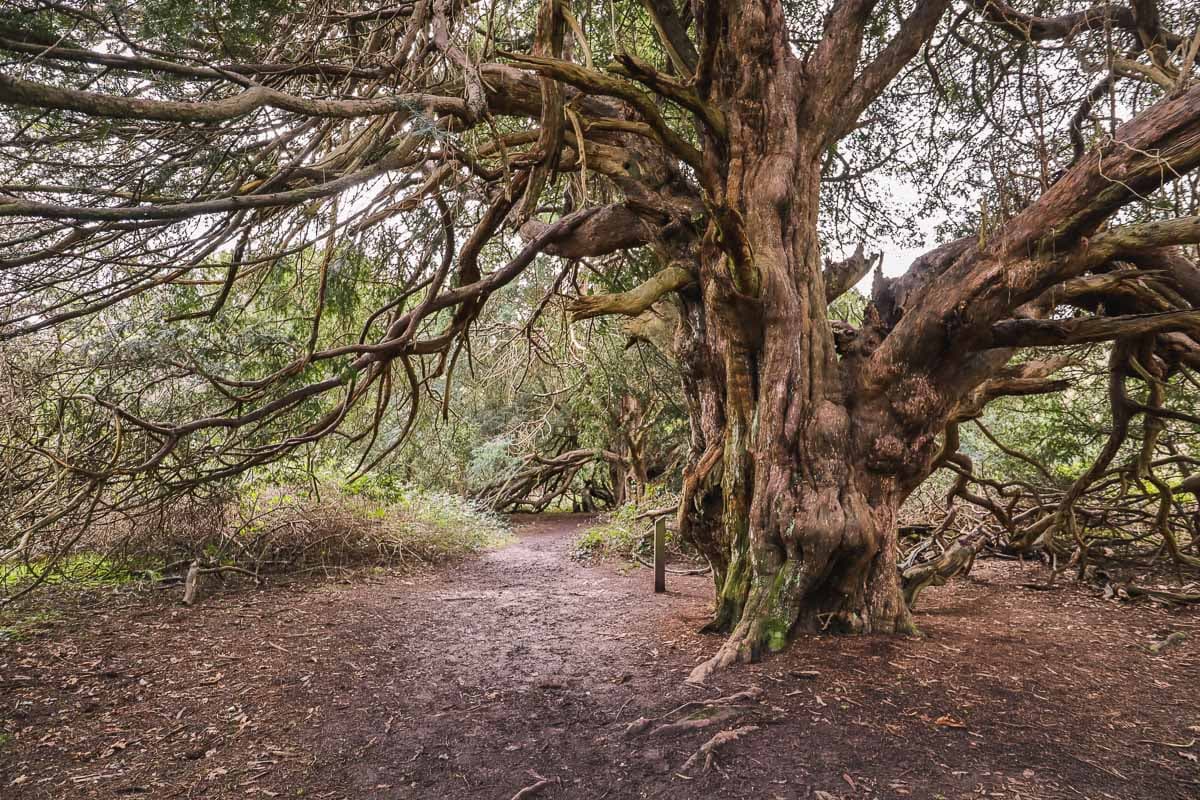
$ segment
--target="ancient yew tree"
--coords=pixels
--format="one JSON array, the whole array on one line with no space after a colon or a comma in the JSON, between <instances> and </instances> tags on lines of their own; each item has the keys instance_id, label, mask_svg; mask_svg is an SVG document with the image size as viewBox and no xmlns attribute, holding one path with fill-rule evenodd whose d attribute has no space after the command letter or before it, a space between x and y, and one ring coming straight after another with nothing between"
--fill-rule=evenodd
<instances>
[{"instance_id":1,"label":"ancient yew tree","mask_svg":"<svg viewBox=\"0 0 1200 800\"><path fill-rule=\"evenodd\" d=\"M60 499L51 512L26 514L17 538L265 465L325 436L359 442L366 470L401 439L421 397L469 361L472 326L494 296L547 257L562 265L547 293L571 296L576 320L623 314L633 331L668 330L692 424L678 528L712 564L717 598L712 627L729 638L695 675L784 646L795 630L895 632L913 628L899 584L895 517L902 502L935 469L957 458L957 425L996 397L1062 390L1061 360L1022 350L1113 340L1114 415L1153 414L1162 402L1129 400L1125 380L1155 385L1200 357L1200 276L1190 246L1200 241L1192 171L1200 162L1200 17L1182 0L1093 5L1067 0L1038 3L1038 16L996 0L929 0L494 2L44 2L21 0L0 10L0 271L0 333L9 348L53 346L72 366L47 381L39 402L12 411L9 432L30 493ZM948 238L894 279L877 272L860 325L831 320L827 306L870 273L879 237L897 233L888 186L874 175L912 175ZM1027 545L1061 549L1075 531L1069 500L1027 525ZM374 311L348 320L337 300L348 285L371 287ZM251 310L287 324L230 339L226 333ZM255 307L259 286L286 283L290 306Z\"/></svg>"}]
</instances>

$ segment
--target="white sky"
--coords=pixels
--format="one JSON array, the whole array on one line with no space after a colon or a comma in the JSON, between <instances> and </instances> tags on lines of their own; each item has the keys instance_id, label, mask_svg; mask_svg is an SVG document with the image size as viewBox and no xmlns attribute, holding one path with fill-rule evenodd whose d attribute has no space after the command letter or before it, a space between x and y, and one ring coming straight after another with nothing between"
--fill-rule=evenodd
<instances>
[{"instance_id":1,"label":"white sky","mask_svg":"<svg viewBox=\"0 0 1200 800\"><path fill-rule=\"evenodd\" d=\"M942 243L936 236L936 228L943 220L937 217L930 217L919 221L918 226L921 241L920 245L908 247L885 241L866 248L868 254L883 252L883 271L886 276L895 277L906 272L914 259ZM903 203L916 201L918 192L915 186L897 179L884 178L879 181L891 195L891 200ZM860 292L869 297L873 274L869 274L855 286ZM835 259L847 257L850 253L829 253L830 258Z\"/></svg>"}]
</instances>

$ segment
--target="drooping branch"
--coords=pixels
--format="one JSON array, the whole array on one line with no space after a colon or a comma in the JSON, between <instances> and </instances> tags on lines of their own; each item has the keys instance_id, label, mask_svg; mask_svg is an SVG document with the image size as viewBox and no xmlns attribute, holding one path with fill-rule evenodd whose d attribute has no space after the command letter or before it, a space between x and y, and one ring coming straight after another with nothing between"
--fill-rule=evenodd
<instances>
[{"instance_id":1,"label":"drooping branch","mask_svg":"<svg viewBox=\"0 0 1200 800\"><path fill-rule=\"evenodd\" d=\"M274 192L238 194L193 202L110 206L78 206L18 199L0 203L0 217L27 217L56 220L125 222L147 220L182 220L205 215L281 206L297 206L334 195L361 185L411 163L418 147L425 142L418 136L411 136L393 144L395 149L384 153L380 159L362 168L314 185Z\"/></svg>"},{"instance_id":2,"label":"drooping branch","mask_svg":"<svg viewBox=\"0 0 1200 800\"><path fill-rule=\"evenodd\" d=\"M521 465L510 473L477 492L477 496L497 511L507 511L525 508L537 512L542 511L557 499L571 492L575 478L582 469L591 463L605 463L628 466L630 462L625 456L609 450L573 449L548 457L535 454L525 459Z\"/></svg>"},{"instance_id":3,"label":"drooping branch","mask_svg":"<svg viewBox=\"0 0 1200 800\"><path fill-rule=\"evenodd\" d=\"M432 38L434 45L460 70L465 90L465 109L467 120L473 122L482 118L486 111L487 105L486 95L478 68L457 45L450 40L450 12L447 0L434 0L432 20L433 24Z\"/></svg>"},{"instance_id":4,"label":"drooping branch","mask_svg":"<svg viewBox=\"0 0 1200 800\"><path fill-rule=\"evenodd\" d=\"M259 85L224 99L208 101L176 101L117 96L43 84L0 73L0 102L12 105L72 111L91 116L119 119L132 119L187 123L216 123L238 118L262 108L272 108L318 118L352 119L402 112L413 116L423 108L434 112L466 116L467 105L457 98L417 93L370 99L332 100L300 97Z\"/></svg>"},{"instance_id":5,"label":"drooping branch","mask_svg":"<svg viewBox=\"0 0 1200 800\"><path fill-rule=\"evenodd\" d=\"M539 85L541 102L538 137L532 156L535 160L523 198L517 208L516 215L518 222L523 222L534 213L547 181L560 159L565 127L563 112L564 106L563 87L550 76L542 76ZM541 0L534 35L533 56L558 59L563 55L565 32L564 6L560 0ZM586 153L581 142L576 144L582 158Z\"/></svg>"}]
</instances>

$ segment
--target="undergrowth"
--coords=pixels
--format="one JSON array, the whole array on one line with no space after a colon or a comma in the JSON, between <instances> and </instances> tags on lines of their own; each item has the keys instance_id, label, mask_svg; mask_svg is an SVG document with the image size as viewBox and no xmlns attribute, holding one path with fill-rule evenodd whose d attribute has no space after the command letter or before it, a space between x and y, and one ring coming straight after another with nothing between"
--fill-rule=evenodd
<instances>
[{"instance_id":1,"label":"undergrowth","mask_svg":"<svg viewBox=\"0 0 1200 800\"><path fill-rule=\"evenodd\" d=\"M578 560L626 559L632 561L650 559L653 553L653 536L654 521L649 518L637 518L654 505L668 506L670 498L656 497L654 493L649 493L641 503L630 502L602 515L597 524L584 531L575 541L571 555ZM668 526L666 540L668 549L678 552L681 548L677 532Z\"/></svg>"},{"instance_id":2,"label":"undergrowth","mask_svg":"<svg viewBox=\"0 0 1200 800\"><path fill-rule=\"evenodd\" d=\"M44 585L69 584L88 587L125 583L136 579L136 575L130 564L116 562L100 553L92 552L82 552L58 559L39 559L33 562L17 563L0 567L0 593L40 578Z\"/></svg>"},{"instance_id":3,"label":"undergrowth","mask_svg":"<svg viewBox=\"0 0 1200 800\"><path fill-rule=\"evenodd\" d=\"M129 584L181 583L193 563L204 574L226 578L233 575L260 580L270 575L318 572L327 574L359 566L409 570L457 560L506 541L511 535L504 519L459 496L367 479L350 485L318 484L300 487L249 483L231 496L205 500L186 498L137 520L115 520L97 527L68 554L28 553L0 564L0 598L20 593L33 585L84 588L120 587Z\"/></svg>"}]
</instances>

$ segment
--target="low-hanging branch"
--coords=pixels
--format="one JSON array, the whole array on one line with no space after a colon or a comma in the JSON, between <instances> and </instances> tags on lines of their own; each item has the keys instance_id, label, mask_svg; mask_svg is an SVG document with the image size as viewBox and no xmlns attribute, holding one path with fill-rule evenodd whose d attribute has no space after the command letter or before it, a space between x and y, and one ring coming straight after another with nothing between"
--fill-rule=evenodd
<instances>
[{"instance_id":1,"label":"low-hanging branch","mask_svg":"<svg viewBox=\"0 0 1200 800\"><path fill-rule=\"evenodd\" d=\"M833 0L824 14L800 14L783 2L612 0L606 13L579 13L561 0L485 4L424 0L343 11L328 3L266 4L251 25L226 4L147 27L135 5L26 1L29 11L1 21L0 134L0 359L24 381L0 442L4 492L22 508L12 543L71 542L92 519L75 500L100 494L101 512L153 507L191 489L237 476L322 441L362 451L359 465L379 465L412 430L421 398L434 394L445 417L480 344L506 338L488 324L527 316L529 298L585 293L587 269L612 269L611 284L636 289L578 299L574 316L627 315L635 335L670 344L688 445L678 529L710 561L717 600L712 627L730 638L692 677L781 648L797 630L911 631L896 570L898 506L939 466L957 470L956 495L995 519L1010 543L1087 557L1100 524L1144 544L1176 536L1182 566L1196 545L1181 533L1179 492L1125 490L1124 483L1171 485L1155 466L1168 436L1150 437L1145 470L1099 465L1080 492L979 475L958 448L957 425L997 399L1063 390L1053 363L1013 365L1016 349L1123 341L1129 381L1182 381L1200 361L1197 170L1200 166L1200 86L1191 79L1199 39L1167 29L1191 10L1183 0L1079 6L1052 0L1034 17L997 0L917 0L903 5ZM945 186L968 186L979 226L917 258L902 277L877 276L870 298L847 304L856 322L831 322L828 304L861 280L876 262L860 246L848 260L826 263L828 249L915 232L922 219L956 224L963 197ZM600 464L588 454L526 467L540 503ZM871 184L885 175L910 174L928 196L910 216ZM1120 406L1153 426L1189 425L1195 417L1152 395ZM1053 504L1067 500L1079 514L1077 527L1053 525ZM1093 77L1073 64L1104 64L1099 92ZM571 348L592 346L595 337L570 332ZM828 180L829 161L846 162L839 181ZM548 359L529 325L530 352Z\"/></svg>"},{"instance_id":2,"label":"low-hanging branch","mask_svg":"<svg viewBox=\"0 0 1200 800\"><path fill-rule=\"evenodd\" d=\"M171 101L118 96L50 86L0 73L0 103L43 109L61 109L97 117L187 123L218 123L242 117L261 108L271 108L318 118L352 119L403 112L412 116L424 110L465 116L467 105L460 99L429 94L406 94L370 99L329 100L300 97L263 86L254 86L227 98L209 101Z\"/></svg>"}]
</instances>

